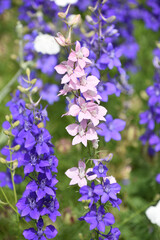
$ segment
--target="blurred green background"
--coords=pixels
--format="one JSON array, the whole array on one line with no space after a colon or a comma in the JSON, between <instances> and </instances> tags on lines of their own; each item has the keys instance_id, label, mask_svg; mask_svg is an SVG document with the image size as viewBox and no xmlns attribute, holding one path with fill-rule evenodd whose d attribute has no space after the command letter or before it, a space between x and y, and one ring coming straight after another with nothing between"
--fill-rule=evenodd
<instances>
[{"instance_id":1,"label":"blurred green background","mask_svg":"<svg viewBox=\"0 0 160 240\"><path fill-rule=\"evenodd\" d=\"M160 172L160 165L159 156L152 158L148 156L146 147L142 146L139 137L144 131L144 127L139 125L139 113L147 109L147 98L145 91L147 86L152 85L153 81L154 69L152 63L152 52L155 47L155 43L159 38L159 33L155 33L145 28L144 23L140 21L135 21L135 36L140 48L138 54L137 63L140 67L140 72L130 76L129 82L134 86L134 94L130 96L122 94L119 98L112 96L106 105L108 113L112 114L115 118L119 117L125 120L127 124L125 129L122 134L122 141L118 142L112 141L106 144L101 137L100 149L105 153L114 153L112 161L108 164L109 174L114 176L122 187L120 195L122 202L120 213L117 209L111 209L115 217L116 221L115 226L119 227L121 232L121 240L160 240L160 229L146 218L145 211L148 206L155 203L160 197L159 193L160 187L155 181L156 174ZM71 139L64 128L73 120L67 117L60 118L65 111L65 99L61 96L60 101L48 107L48 113L50 120L47 125L47 127L53 137L52 141L55 146L55 154L59 160L58 173L57 195L60 205L60 211L62 216L58 218L55 224L59 233L55 239L64 240L89 240L91 237L88 224L77 220L85 212L84 208L85 204L77 201L80 196L77 186L69 186L69 180L64 174L67 169L77 165L78 161L88 154L84 148L80 146L71 147ZM19 69L18 63L16 61L18 50L18 42L15 30L18 16L17 5L15 4L12 8L0 16L0 91L6 89L7 85ZM14 214L10 208L0 204L0 240L18 240L23 239L22 232L25 227L24 223L20 219L20 224L17 225ZM8 108L4 106L11 98L10 94L7 94L0 103L0 126L1 126L5 119L5 115L9 113ZM20 198L26 184L26 179L21 185L17 186L18 197ZM0 127L0 148L5 145L5 137L2 132L2 128ZM7 188L3 188L11 202L13 198L13 192ZM10 87L9 92L14 92L17 86L17 81ZM45 77L45 82L53 83L54 79ZM52 222L46 217L46 224L52 224ZM1 172L5 168L0 164ZM4 199L0 194L0 201ZM43 102L44 105L48 103Z\"/></svg>"}]
</instances>

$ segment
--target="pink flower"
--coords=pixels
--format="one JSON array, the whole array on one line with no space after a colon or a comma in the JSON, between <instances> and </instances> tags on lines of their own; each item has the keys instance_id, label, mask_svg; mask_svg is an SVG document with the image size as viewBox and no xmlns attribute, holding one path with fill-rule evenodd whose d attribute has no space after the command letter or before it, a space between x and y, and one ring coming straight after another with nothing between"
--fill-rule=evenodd
<instances>
[{"instance_id":1,"label":"pink flower","mask_svg":"<svg viewBox=\"0 0 160 240\"><path fill-rule=\"evenodd\" d=\"M72 61L68 60L69 61L65 61L55 67L55 69L57 72L57 73L61 74L65 74L64 77L63 75L62 81L61 83L63 84L68 83L71 79L74 83L75 82L77 81L77 77L81 77L86 74L85 73L83 69L83 71L77 66L74 70L74 63ZM66 74L64 73L68 73Z\"/></svg>"},{"instance_id":2,"label":"pink flower","mask_svg":"<svg viewBox=\"0 0 160 240\"><path fill-rule=\"evenodd\" d=\"M92 64L92 62L87 58L89 55L89 51L86 47L82 47L82 49L80 44L77 40L76 45L75 52L73 49L72 52L70 54L68 59L74 62L77 62L78 66L80 66L83 70L83 68L88 66Z\"/></svg>"},{"instance_id":3,"label":"pink flower","mask_svg":"<svg viewBox=\"0 0 160 240\"><path fill-rule=\"evenodd\" d=\"M85 185L87 185L87 179L91 181L92 180L93 180L98 176L96 175L88 176L87 173L92 172L92 170L94 169L90 168L86 171L85 172L86 166L86 165L83 161L79 161L78 165L78 169L77 167L73 167L67 170L65 173L67 176L68 177L72 179L70 183L70 185L73 185L78 184L79 187L81 187Z\"/></svg>"},{"instance_id":4,"label":"pink flower","mask_svg":"<svg viewBox=\"0 0 160 240\"><path fill-rule=\"evenodd\" d=\"M68 46L72 44L66 39L65 38L60 32L58 33L57 34L58 37L55 37L55 39L59 45L65 47L63 46Z\"/></svg>"},{"instance_id":5,"label":"pink flower","mask_svg":"<svg viewBox=\"0 0 160 240\"><path fill-rule=\"evenodd\" d=\"M67 114L67 115L76 116L78 115L78 118L79 122L80 122L85 119L87 120L91 120L91 121L95 127L96 126L98 125L100 120L102 121L106 121L104 117L106 115L107 111L103 106L100 106L93 102L86 102L84 98L80 97L79 97L77 101L79 105L75 104L70 105L69 110Z\"/></svg>"},{"instance_id":6,"label":"pink flower","mask_svg":"<svg viewBox=\"0 0 160 240\"><path fill-rule=\"evenodd\" d=\"M97 94L97 89L95 88L94 92L93 90L89 90L83 93L83 95L87 101L91 101L89 100L93 101L96 101L99 105L101 97L101 96Z\"/></svg>"},{"instance_id":7,"label":"pink flower","mask_svg":"<svg viewBox=\"0 0 160 240\"><path fill-rule=\"evenodd\" d=\"M72 90L68 85L69 84L65 84L62 90L60 90L58 96L63 95L68 95L66 94Z\"/></svg>"},{"instance_id":8,"label":"pink flower","mask_svg":"<svg viewBox=\"0 0 160 240\"><path fill-rule=\"evenodd\" d=\"M75 136L72 141L72 145L75 145L81 142L86 148L87 146L87 141L90 140L90 141L98 139L97 133L96 131L96 127L92 126L94 125L90 123L87 125L87 120L81 120L83 121L79 124L70 124L70 125L66 127L67 132L72 136Z\"/></svg>"},{"instance_id":9,"label":"pink flower","mask_svg":"<svg viewBox=\"0 0 160 240\"><path fill-rule=\"evenodd\" d=\"M97 86L100 81L99 82L98 78L92 75L93 76L88 76L86 79L86 76L81 77L80 80L80 91L83 93L89 90L97 92L95 91L97 91L95 87Z\"/></svg>"},{"instance_id":10,"label":"pink flower","mask_svg":"<svg viewBox=\"0 0 160 240\"><path fill-rule=\"evenodd\" d=\"M55 69L57 72L57 73L61 74L65 74L64 77L63 75L62 81L61 83L63 84L68 83L71 79L75 84L77 80L77 77L81 77L85 75L85 74L84 70L81 69L77 66L74 70L74 62L73 62L69 60L67 61L65 61L55 67ZM68 73L66 74L64 73Z\"/></svg>"}]
</instances>

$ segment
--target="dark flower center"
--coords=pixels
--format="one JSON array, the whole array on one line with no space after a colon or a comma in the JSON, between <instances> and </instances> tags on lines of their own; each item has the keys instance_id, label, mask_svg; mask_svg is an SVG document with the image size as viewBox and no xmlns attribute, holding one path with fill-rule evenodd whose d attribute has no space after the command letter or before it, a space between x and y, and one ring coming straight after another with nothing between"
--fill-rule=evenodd
<instances>
[{"instance_id":1,"label":"dark flower center","mask_svg":"<svg viewBox=\"0 0 160 240\"><path fill-rule=\"evenodd\" d=\"M110 185L109 184L105 186L105 192L108 193L110 192Z\"/></svg>"},{"instance_id":2,"label":"dark flower center","mask_svg":"<svg viewBox=\"0 0 160 240\"><path fill-rule=\"evenodd\" d=\"M89 188L88 191L88 196L91 197L93 196L93 192L91 188Z\"/></svg>"},{"instance_id":3,"label":"dark flower center","mask_svg":"<svg viewBox=\"0 0 160 240\"><path fill-rule=\"evenodd\" d=\"M98 170L100 174L101 172L101 175L104 171L104 169L103 165L99 165L99 169Z\"/></svg>"},{"instance_id":4,"label":"dark flower center","mask_svg":"<svg viewBox=\"0 0 160 240\"><path fill-rule=\"evenodd\" d=\"M54 212L55 206L55 204L53 200L50 204L49 209L51 212Z\"/></svg>"},{"instance_id":5,"label":"dark flower center","mask_svg":"<svg viewBox=\"0 0 160 240\"><path fill-rule=\"evenodd\" d=\"M37 234L39 238L43 236L43 232L42 228L38 228Z\"/></svg>"},{"instance_id":6,"label":"dark flower center","mask_svg":"<svg viewBox=\"0 0 160 240\"><path fill-rule=\"evenodd\" d=\"M37 161L37 156L35 154L31 154L31 163L32 165L36 165Z\"/></svg>"},{"instance_id":7,"label":"dark flower center","mask_svg":"<svg viewBox=\"0 0 160 240\"><path fill-rule=\"evenodd\" d=\"M98 223L99 222L103 220L103 215L100 213L98 213L97 218Z\"/></svg>"},{"instance_id":8,"label":"dark flower center","mask_svg":"<svg viewBox=\"0 0 160 240\"><path fill-rule=\"evenodd\" d=\"M46 185L46 179L42 179L40 185L42 189L44 189Z\"/></svg>"},{"instance_id":9,"label":"dark flower center","mask_svg":"<svg viewBox=\"0 0 160 240\"><path fill-rule=\"evenodd\" d=\"M31 209L34 209L36 207L36 203L35 199L31 198L28 198L29 204Z\"/></svg>"}]
</instances>

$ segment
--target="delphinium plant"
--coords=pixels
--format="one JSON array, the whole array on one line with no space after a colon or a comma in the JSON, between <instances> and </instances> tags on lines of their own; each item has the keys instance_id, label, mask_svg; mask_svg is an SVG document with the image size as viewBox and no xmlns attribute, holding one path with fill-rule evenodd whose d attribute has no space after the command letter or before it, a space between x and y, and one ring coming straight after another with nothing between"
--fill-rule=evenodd
<instances>
[{"instance_id":1,"label":"delphinium plant","mask_svg":"<svg viewBox=\"0 0 160 240\"><path fill-rule=\"evenodd\" d=\"M62 62L54 68L59 74L63 75L61 81L63 87L60 91L59 95L67 96L68 104L68 112L62 116L74 116L76 122L67 126L66 129L69 134L74 137L72 141L72 146L81 143L88 149L89 155L82 160L78 160L78 167L73 167L67 170L66 174L71 180L70 185L78 184L80 188L80 194L82 195L79 201L89 200L88 211L84 216L79 218L79 220L83 220L90 224L90 230L94 230L92 233L92 239L119 239L120 233L119 228L112 228L112 226L115 222L114 216L109 212L110 207L117 207L118 209L121 202L117 195L120 191L120 186L113 177L106 176L108 170L106 163L112 158L112 154L111 154L105 158L99 158L99 150L98 152L99 141L97 131L101 129L99 123L102 121L106 121L105 116L107 112L106 108L100 105L101 96L98 93L97 86L100 81L94 74L87 74L87 68L91 66L92 62L89 57L90 51L86 46L82 47L79 41L76 41L75 51L71 46L73 45L71 38L71 34L69 39L66 39L62 34L58 34L57 41L61 46L65 46L69 52L68 60ZM119 134L117 129L114 134ZM107 233L104 232L108 226ZM62 13L60 18L63 18ZM118 128L118 121L116 125Z\"/></svg>"},{"instance_id":2,"label":"delphinium plant","mask_svg":"<svg viewBox=\"0 0 160 240\"><path fill-rule=\"evenodd\" d=\"M28 228L23 231L23 235L25 239L33 240L37 239L49 239L53 238L57 235L57 231L53 225L46 226L44 222L44 216L48 216L52 222L56 222L56 217L61 215L58 211L59 205L56 196L56 188L55 186L57 182L56 176L58 160L54 154L53 144L51 142L51 136L46 127L46 121L48 121L47 112L46 108L42 109L42 106L39 106L41 98L34 102L33 97L37 90L36 84L36 79L31 79L29 69L26 69L27 78L23 78L23 84L18 86L18 89L10 102L7 103L10 109L11 114L6 116L6 122L3 123L4 132L8 137L8 145L2 149L2 154L6 156L6 158L1 157L1 162L7 166L7 172L0 174L1 178L0 181L1 191L7 204L16 212L18 221L21 218L30 223L32 227ZM20 183L23 177L28 183L22 197L17 201L17 197L15 183ZM14 190L15 201L10 203L3 188L1 188L7 185ZM21 168L24 172L22 177L16 174L15 173L17 168Z\"/></svg>"}]
</instances>

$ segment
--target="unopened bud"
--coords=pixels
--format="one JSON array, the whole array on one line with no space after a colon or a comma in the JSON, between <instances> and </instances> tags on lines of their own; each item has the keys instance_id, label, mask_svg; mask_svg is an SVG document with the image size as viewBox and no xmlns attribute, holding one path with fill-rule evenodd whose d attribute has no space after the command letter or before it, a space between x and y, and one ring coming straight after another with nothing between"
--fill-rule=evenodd
<instances>
[{"instance_id":1,"label":"unopened bud","mask_svg":"<svg viewBox=\"0 0 160 240\"><path fill-rule=\"evenodd\" d=\"M21 86L16 87L23 93L25 93L30 92L28 91L32 88L31 87L25 88Z\"/></svg>"},{"instance_id":2,"label":"unopened bud","mask_svg":"<svg viewBox=\"0 0 160 240\"><path fill-rule=\"evenodd\" d=\"M9 115L6 115L5 118L9 123L10 119Z\"/></svg>"},{"instance_id":3,"label":"unopened bud","mask_svg":"<svg viewBox=\"0 0 160 240\"><path fill-rule=\"evenodd\" d=\"M31 90L32 94L33 94L37 92L38 91L38 87L35 87Z\"/></svg>"},{"instance_id":4,"label":"unopened bud","mask_svg":"<svg viewBox=\"0 0 160 240\"><path fill-rule=\"evenodd\" d=\"M45 123L41 122L37 125L38 127L39 128L44 128L44 124Z\"/></svg>"},{"instance_id":5,"label":"unopened bud","mask_svg":"<svg viewBox=\"0 0 160 240\"><path fill-rule=\"evenodd\" d=\"M93 147L94 149L98 149L99 144L98 146L98 144L99 140L94 140L92 141Z\"/></svg>"},{"instance_id":6,"label":"unopened bud","mask_svg":"<svg viewBox=\"0 0 160 240\"><path fill-rule=\"evenodd\" d=\"M77 15L70 15L68 19L68 25L74 27L76 27L81 21L81 15L79 14Z\"/></svg>"},{"instance_id":7,"label":"unopened bud","mask_svg":"<svg viewBox=\"0 0 160 240\"><path fill-rule=\"evenodd\" d=\"M8 136L14 136L11 132L7 130L3 130L4 134Z\"/></svg>"},{"instance_id":8,"label":"unopened bud","mask_svg":"<svg viewBox=\"0 0 160 240\"><path fill-rule=\"evenodd\" d=\"M102 4L104 4L109 0L103 0Z\"/></svg>"},{"instance_id":9,"label":"unopened bud","mask_svg":"<svg viewBox=\"0 0 160 240\"><path fill-rule=\"evenodd\" d=\"M116 16L114 16L114 15L107 18L106 18L101 14L102 19L107 23L111 23L116 20Z\"/></svg>"},{"instance_id":10,"label":"unopened bud","mask_svg":"<svg viewBox=\"0 0 160 240\"><path fill-rule=\"evenodd\" d=\"M96 7L89 6L88 9L93 12L95 12L98 6L98 0L95 6Z\"/></svg>"},{"instance_id":11,"label":"unopened bud","mask_svg":"<svg viewBox=\"0 0 160 240\"><path fill-rule=\"evenodd\" d=\"M92 18L90 15L86 15L86 19L90 24L95 25L97 24Z\"/></svg>"},{"instance_id":12,"label":"unopened bud","mask_svg":"<svg viewBox=\"0 0 160 240\"><path fill-rule=\"evenodd\" d=\"M19 145L17 145L12 148L14 151L18 151L19 150L21 146Z\"/></svg>"},{"instance_id":13,"label":"unopened bud","mask_svg":"<svg viewBox=\"0 0 160 240\"><path fill-rule=\"evenodd\" d=\"M27 67L26 72L28 79L30 79L30 69L28 68Z\"/></svg>"},{"instance_id":14,"label":"unopened bud","mask_svg":"<svg viewBox=\"0 0 160 240\"><path fill-rule=\"evenodd\" d=\"M69 11L71 5L69 4L67 9L66 12L62 13L64 12L60 12L59 11L58 16L63 19L66 18L67 15Z\"/></svg>"},{"instance_id":15,"label":"unopened bud","mask_svg":"<svg viewBox=\"0 0 160 240\"><path fill-rule=\"evenodd\" d=\"M156 46L160 49L160 42L156 42Z\"/></svg>"},{"instance_id":16,"label":"unopened bud","mask_svg":"<svg viewBox=\"0 0 160 240\"><path fill-rule=\"evenodd\" d=\"M12 122L12 127L14 128L18 126L20 123L20 121L19 120L15 121L13 124Z\"/></svg>"},{"instance_id":17,"label":"unopened bud","mask_svg":"<svg viewBox=\"0 0 160 240\"><path fill-rule=\"evenodd\" d=\"M5 164L7 163L6 159L5 159L1 157L0 158L0 163Z\"/></svg>"},{"instance_id":18,"label":"unopened bud","mask_svg":"<svg viewBox=\"0 0 160 240\"><path fill-rule=\"evenodd\" d=\"M15 170L18 166L18 161L16 159L13 163L13 167L12 170Z\"/></svg>"}]
</instances>

